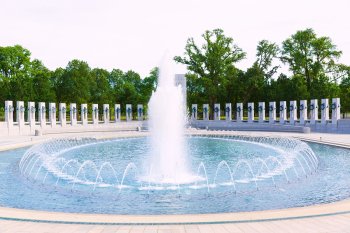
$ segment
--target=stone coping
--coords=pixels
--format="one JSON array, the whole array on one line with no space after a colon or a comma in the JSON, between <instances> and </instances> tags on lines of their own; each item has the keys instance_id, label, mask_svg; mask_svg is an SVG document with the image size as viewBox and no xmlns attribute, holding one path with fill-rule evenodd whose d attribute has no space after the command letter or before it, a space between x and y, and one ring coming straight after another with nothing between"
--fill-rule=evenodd
<instances>
[{"instance_id":1,"label":"stone coping","mask_svg":"<svg viewBox=\"0 0 350 233\"><path fill-rule=\"evenodd\" d=\"M307 218L347 214L350 214L350 199L330 203L301 207L260 211L228 213L202 214L164 215L124 215L102 214L87 214L73 213L53 212L11 208L5 207L0 207L0 219L7 220L37 222L71 224L90 224L113 225L163 225L186 224L213 224L234 223L259 222ZM216 131L197 130L189 130L188 134L195 135L235 135L258 136L287 136L309 141L350 148L350 139L349 135L312 134L281 133L253 132ZM73 135L63 133L55 135L45 135L41 137L34 137L8 138L5 142L0 137L0 150L8 150L28 146L48 140L52 138L69 137ZM99 132L91 133L75 134L74 137L87 137L89 136L101 139L125 137L147 136L148 132L135 132L111 132L105 133Z\"/></svg>"}]
</instances>

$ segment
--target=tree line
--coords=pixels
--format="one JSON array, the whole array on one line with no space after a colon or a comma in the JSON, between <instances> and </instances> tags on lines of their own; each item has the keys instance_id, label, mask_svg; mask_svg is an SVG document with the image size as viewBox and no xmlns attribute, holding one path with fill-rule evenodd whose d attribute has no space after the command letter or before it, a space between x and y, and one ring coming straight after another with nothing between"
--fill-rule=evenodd
<instances>
[{"instance_id":1,"label":"tree line","mask_svg":"<svg viewBox=\"0 0 350 233\"><path fill-rule=\"evenodd\" d=\"M329 37L319 36L312 29L300 30L283 41L281 45L267 40L262 40L258 43L256 51L256 59L252 66L245 70L237 68L237 63L245 59L246 53L234 42L233 38L226 36L221 29L207 30L202 36L203 42L199 46L192 37L188 39L183 56L175 56L174 61L187 65L187 102L189 107L192 103L202 104L208 103L212 106L216 103L226 103L270 101L285 101L305 99L315 99L341 97L342 112L350 112L350 67L344 64L339 64L338 60L342 54L333 43ZM19 45L0 47L0 106L3 110L5 100L17 100L41 102L89 103L106 104L119 103L123 106L129 103L136 107L137 103L147 105L151 95L157 85L158 68L153 68L148 76L143 78L137 73L131 70L126 72L116 68L110 71L100 68L91 68L86 62L79 60L71 60L65 68L50 70L38 59L32 59L30 51ZM283 67L289 67L287 72Z\"/></svg>"},{"instance_id":2,"label":"tree line","mask_svg":"<svg viewBox=\"0 0 350 233\"><path fill-rule=\"evenodd\" d=\"M350 67L337 62L343 53L333 43L329 37L323 36L317 36L313 29L300 30L283 41L281 45L267 40L262 40L258 42L255 62L246 70L237 69L237 63L245 59L246 53L234 42L233 38L226 36L221 28L205 32L202 36L202 44L196 43L192 37L188 39L183 56L175 56L175 61L187 66L188 103L198 103L199 107L206 102L212 106L216 103L228 103L270 101L285 101L307 99L305 100L340 97L341 101L342 112L350 112Z\"/></svg>"},{"instance_id":3,"label":"tree line","mask_svg":"<svg viewBox=\"0 0 350 233\"><path fill-rule=\"evenodd\" d=\"M114 69L110 72L101 68L91 68L87 62L75 59L69 62L65 68L58 68L52 71L45 67L41 61L37 59L31 59L31 52L19 45L14 46L0 47L0 105L3 109L5 100L17 100L41 102L52 102L75 103L79 104L86 103L96 103L100 105L108 103L114 106L114 103L120 103L122 107L126 104L131 104L136 107L137 104L147 104L153 91L155 90L157 81L158 68L154 68L147 77L141 78L139 74L131 70L125 72L119 69Z\"/></svg>"}]
</instances>

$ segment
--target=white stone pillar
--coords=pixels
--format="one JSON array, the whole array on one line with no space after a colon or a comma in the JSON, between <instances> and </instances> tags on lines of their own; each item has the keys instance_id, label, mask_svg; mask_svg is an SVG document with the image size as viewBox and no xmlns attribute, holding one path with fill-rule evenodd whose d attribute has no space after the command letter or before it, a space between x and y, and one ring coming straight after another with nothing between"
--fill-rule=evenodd
<instances>
[{"instance_id":1,"label":"white stone pillar","mask_svg":"<svg viewBox=\"0 0 350 233\"><path fill-rule=\"evenodd\" d=\"M77 112L78 112L77 110L76 103L71 103L70 106L70 115L71 125L74 126L77 124Z\"/></svg>"},{"instance_id":2,"label":"white stone pillar","mask_svg":"<svg viewBox=\"0 0 350 233\"><path fill-rule=\"evenodd\" d=\"M24 117L25 111L24 102L22 101L17 101L16 104L16 121L17 121L20 128L22 128L24 125L25 121Z\"/></svg>"},{"instance_id":3,"label":"white stone pillar","mask_svg":"<svg viewBox=\"0 0 350 233\"><path fill-rule=\"evenodd\" d=\"M209 104L203 104L203 120L209 120L209 111L210 113L209 108Z\"/></svg>"},{"instance_id":4,"label":"white stone pillar","mask_svg":"<svg viewBox=\"0 0 350 233\"><path fill-rule=\"evenodd\" d=\"M192 104L192 107L191 112L192 110L191 115L191 119L193 120L197 120L198 106L197 104Z\"/></svg>"},{"instance_id":5,"label":"white stone pillar","mask_svg":"<svg viewBox=\"0 0 350 233\"><path fill-rule=\"evenodd\" d=\"M274 124L276 120L276 102L270 102L269 105L269 122L270 124Z\"/></svg>"},{"instance_id":6,"label":"white stone pillar","mask_svg":"<svg viewBox=\"0 0 350 233\"><path fill-rule=\"evenodd\" d=\"M297 120L297 101L293 100L294 101L290 101L289 114L290 112L290 124L294 125Z\"/></svg>"},{"instance_id":7,"label":"white stone pillar","mask_svg":"<svg viewBox=\"0 0 350 233\"><path fill-rule=\"evenodd\" d=\"M318 100L316 99L312 99L311 102L310 106L309 106L311 114L310 120L310 124L316 124L316 122L318 119Z\"/></svg>"},{"instance_id":8,"label":"white stone pillar","mask_svg":"<svg viewBox=\"0 0 350 233\"><path fill-rule=\"evenodd\" d=\"M132 105L130 104L126 104L126 120L128 121L132 121Z\"/></svg>"},{"instance_id":9,"label":"white stone pillar","mask_svg":"<svg viewBox=\"0 0 350 233\"><path fill-rule=\"evenodd\" d=\"M138 121L142 121L143 119L143 105L142 104L138 104L137 107L137 111Z\"/></svg>"},{"instance_id":10,"label":"white stone pillar","mask_svg":"<svg viewBox=\"0 0 350 233\"><path fill-rule=\"evenodd\" d=\"M237 103L236 106L236 118L237 122L242 122L243 120L243 103Z\"/></svg>"},{"instance_id":11,"label":"white stone pillar","mask_svg":"<svg viewBox=\"0 0 350 233\"><path fill-rule=\"evenodd\" d=\"M287 108L286 101L280 101L279 113L280 115L280 121L279 119L280 124L285 124L285 122L287 118Z\"/></svg>"},{"instance_id":12,"label":"white stone pillar","mask_svg":"<svg viewBox=\"0 0 350 233\"><path fill-rule=\"evenodd\" d=\"M46 127L46 111L45 102L39 102L38 109L39 107L38 111L39 115L39 121L42 128L45 127Z\"/></svg>"},{"instance_id":13,"label":"white stone pillar","mask_svg":"<svg viewBox=\"0 0 350 233\"><path fill-rule=\"evenodd\" d=\"M56 104L54 103L49 103L49 121L51 125L51 127L55 127L56 125Z\"/></svg>"},{"instance_id":14,"label":"white stone pillar","mask_svg":"<svg viewBox=\"0 0 350 233\"><path fill-rule=\"evenodd\" d=\"M13 101L11 101L7 100L6 102L5 100L5 121L6 121L9 128L13 126L13 111L14 113Z\"/></svg>"},{"instance_id":15,"label":"white stone pillar","mask_svg":"<svg viewBox=\"0 0 350 233\"><path fill-rule=\"evenodd\" d=\"M253 123L254 121L255 114L254 113L254 102L250 102L249 104L248 102L248 123Z\"/></svg>"},{"instance_id":16,"label":"white stone pillar","mask_svg":"<svg viewBox=\"0 0 350 233\"><path fill-rule=\"evenodd\" d=\"M220 104L214 104L214 120L221 120L220 117L221 115Z\"/></svg>"},{"instance_id":17,"label":"white stone pillar","mask_svg":"<svg viewBox=\"0 0 350 233\"><path fill-rule=\"evenodd\" d=\"M259 115L259 123L263 123L265 120L265 102L259 102L259 109L258 107Z\"/></svg>"},{"instance_id":18,"label":"white stone pillar","mask_svg":"<svg viewBox=\"0 0 350 233\"><path fill-rule=\"evenodd\" d=\"M35 112L36 114L35 102L28 102L27 113L29 124L31 129L33 129L35 125Z\"/></svg>"},{"instance_id":19,"label":"white stone pillar","mask_svg":"<svg viewBox=\"0 0 350 233\"><path fill-rule=\"evenodd\" d=\"M108 124L110 120L110 113L109 104L103 104L103 119L105 124Z\"/></svg>"},{"instance_id":20,"label":"white stone pillar","mask_svg":"<svg viewBox=\"0 0 350 233\"><path fill-rule=\"evenodd\" d=\"M115 122L119 122L120 120L121 113L121 109L120 104L115 104Z\"/></svg>"},{"instance_id":21,"label":"white stone pillar","mask_svg":"<svg viewBox=\"0 0 350 233\"><path fill-rule=\"evenodd\" d=\"M232 107L231 103L226 103L225 108L225 117L226 121L231 121L232 119Z\"/></svg>"},{"instance_id":22,"label":"white stone pillar","mask_svg":"<svg viewBox=\"0 0 350 233\"><path fill-rule=\"evenodd\" d=\"M59 120L62 127L66 126L66 111L67 113L66 107L66 103L59 103Z\"/></svg>"},{"instance_id":23,"label":"white stone pillar","mask_svg":"<svg viewBox=\"0 0 350 233\"><path fill-rule=\"evenodd\" d=\"M87 125L88 123L88 109L87 104L81 104L81 117L82 125Z\"/></svg>"},{"instance_id":24,"label":"white stone pillar","mask_svg":"<svg viewBox=\"0 0 350 233\"><path fill-rule=\"evenodd\" d=\"M303 125L306 123L307 119L307 100L301 100L300 103L299 108L300 120L300 124Z\"/></svg>"},{"instance_id":25,"label":"white stone pillar","mask_svg":"<svg viewBox=\"0 0 350 233\"><path fill-rule=\"evenodd\" d=\"M329 103L328 99L322 99L321 102L321 107L320 105L321 111L321 124L325 125L329 119Z\"/></svg>"},{"instance_id":26,"label":"white stone pillar","mask_svg":"<svg viewBox=\"0 0 350 233\"><path fill-rule=\"evenodd\" d=\"M97 125L99 122L99 117L98 104L92 104L92 118L93 124Z\"/></svg>"},{"instance_id":27,"label":"white stone pillar","mask_svg":"<svg viewBox=\"0 0 350 233\"><path fill-rule=\"evenodd\" d=\"M340 98L333 98L332 101L332 107L331 105L332 113L332 124L336 125L338 121L340 118L340 107L341 109L340 102Z\"/></svg>"}]
</instances>

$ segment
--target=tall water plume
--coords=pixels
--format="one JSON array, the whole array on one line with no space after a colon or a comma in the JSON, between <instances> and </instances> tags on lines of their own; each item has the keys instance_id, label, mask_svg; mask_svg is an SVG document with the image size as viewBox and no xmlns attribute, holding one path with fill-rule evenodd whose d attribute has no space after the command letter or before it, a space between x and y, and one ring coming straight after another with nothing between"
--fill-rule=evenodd
<instances>
[{"instance_id":1,"label":"tall water plume","mask_svg":"<svg viewBox=\"0 0 350 233\"><path fill-rule=\"evenodd\" d=\"M186 120L184 97L180 86L175 86L175 76L171 69L170 59L164 58L159 70L158 81L158 85L156 91L153 93L149 103L149 115L150 117L149 124L151 135L151 140L152 148L151 152L150 171L147 179L151 182L158 183L175 183L175 184L192 182L195 178L194 176L190 174L188 167L185 144L184 131Z\"/></svg>"}]
</instances>

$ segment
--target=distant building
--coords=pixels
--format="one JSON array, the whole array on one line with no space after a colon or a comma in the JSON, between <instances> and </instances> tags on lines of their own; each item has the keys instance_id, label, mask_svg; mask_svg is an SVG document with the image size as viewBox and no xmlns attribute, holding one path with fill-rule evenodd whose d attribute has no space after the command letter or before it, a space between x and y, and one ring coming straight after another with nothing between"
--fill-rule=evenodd
<instances>
[{"instance_id":1,"label":"distant building","mask_svg":"<svg viewBox=\"0 0 350 233\"><path fill-rule=\"evenodd\" d=\"M185 105L187 108L187 87L185 74L175 74L175 84L176 86L181 85L182 89L182 91L184 98Z\"/></svg>"}]
</instances>

